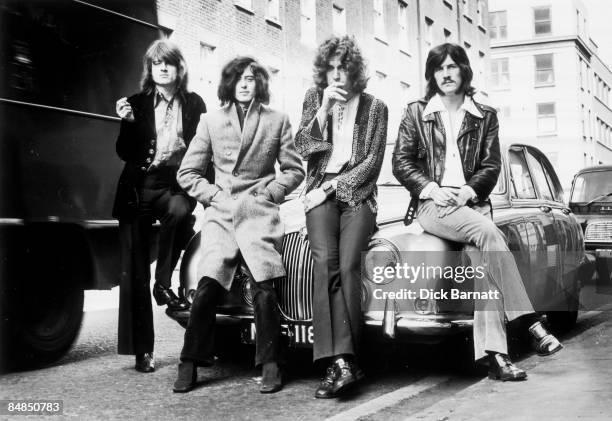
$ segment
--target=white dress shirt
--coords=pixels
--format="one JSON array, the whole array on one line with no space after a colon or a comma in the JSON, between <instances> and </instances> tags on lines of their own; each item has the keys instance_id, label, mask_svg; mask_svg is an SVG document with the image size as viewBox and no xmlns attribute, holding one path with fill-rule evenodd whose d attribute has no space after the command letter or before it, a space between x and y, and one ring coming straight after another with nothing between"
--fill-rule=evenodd
<instances>
[{"instance_id":1,"label":"white dress shirt","mask_svg":"<svg viewBox=\"0 0 612 421\"><path fill-rule=\"evenodd\" d=\"M461 158L457 144L459 132L466 113L467 112L481 119L482 115L474 103L471 97L466 96L463 103L453 115L447 110L439 95L435 94L430 100L426 106L422 114L423 118L436 112L439 113L444 127L445 137L445 166L443 176L441 182L441 186L456 187L460 187L466 184ZM422 191L419 197L421 199L428 199L430 193L438 184L434 182L430 182ZM472 197L477 197L474 191Z\"/></svg>"},{"instance_id":2,"label":"white dress shirt","mask_svg":"<svg viewBox=\"0 0 612 421\"><path fill-rule=\"evenodd\" d=\"M345 103L336 102L332 109L332 121L333 127L332 131L333 141L332 153L325 170L326 173L339 173L343 166L350 160L352 153L352 149L354 128L360 95L355 95L350 100ZM327 131L324 126L322 130L326 138Z\"/></svg>"}]
</instances>

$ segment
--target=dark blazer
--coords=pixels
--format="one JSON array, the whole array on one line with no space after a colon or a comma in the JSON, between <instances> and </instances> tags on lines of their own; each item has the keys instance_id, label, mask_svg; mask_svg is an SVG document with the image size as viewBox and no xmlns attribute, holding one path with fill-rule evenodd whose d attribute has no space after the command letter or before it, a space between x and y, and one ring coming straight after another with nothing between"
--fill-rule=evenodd
<instances>
[{"instance_id":1,"label":"dark blazer","mask_svg":"<svg viewBox=\"0 0 612 421\"><path fill-rule=\"evenodd\" d=\"M125 163L117 188L113 210L113 218L122 219L133 217L138 206L138 198L137 189L155 155L157 146L154 107L154 92L146 94L142 92L127 98L134 112L134 122L122 120L119 134L116 144L116 152ZM183 137L187 147L194 136L201 115L207 111L203 99L198 95L192 92L180 95L182 111ZM212 166L211 171L205 175L213 182ZM196 202L190 199L194 208Z\"/></svg>"},{"instance_id":2,"label":"dark blazer","mask_svg":"<svg viewBox=\"0 0 612 421\"><path fill-rule=\"evenodd\" d=\"M384 102L367 93L361 93L356 116L353 140L352 154L346 168L338 178L336 198L353 206L358 206L366 201L374 213L377 211L376 197L377 191L376 182L380 172L384 156L387 134L388 109ZM326 141L315 117L322 101L322 92L316 88L311 88L306 92L304 100L301 123L295 137L295 144L298 151L308 163L307 168L308 173L305 190L309 191L320 186L325 175L325 169L332 154L333 142L332 135L331 110L327 119L328 136Z\"/></svg>"},{"instance_id":3,"label":"dark blazer","mask_svg":"<svg viewBox=\"0 0 612 421\"><path fill-rule=\"evenodd\" d=\"M438 112L423 117L423 112L428 102L422 99L408 104L401 121L393 156L393 175L410 191L412 198L405 223L410 223L415 215L420 193L429 182L434 181L439 184L443 177L446 142L443 124ZM501 158L498 134L499 125L496 112L493 108L473 101L484 118L475 117L471 113L466 113L458 135L457 143L462 163L463 171L467 185L473 188L480 201L487 200L497 181L501 168Z\"/></svg>"}]
</instances>

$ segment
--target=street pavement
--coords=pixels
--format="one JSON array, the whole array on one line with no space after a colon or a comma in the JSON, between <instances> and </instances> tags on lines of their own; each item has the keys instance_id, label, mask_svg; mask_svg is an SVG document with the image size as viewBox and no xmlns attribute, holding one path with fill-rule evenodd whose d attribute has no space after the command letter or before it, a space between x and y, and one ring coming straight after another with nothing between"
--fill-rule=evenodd
<instances>
[{"instance_id":1,"label":"street pavement","mask_svg":"<svg viewBox=\"0 0 612 421\"><path fill-rule=\"evenodd\" d=\"M449 357L452 353L440 346L420 346L397 355L381 354L374 357L377 363L368 368L368 378L356 394L340 399L318 400L312 397L322 371L312 367L308 351L291 353L289 377L286 387L275 395L258 394L259 372L252 367L252 348L244 347L231 358L219 360L214 368L199 369L198 388L187 394L174 394L171 389L175 376L184 330L165 315L162 308L155 307L157 371L149 375L133 371L133 357L116 355L117 308L93 310L93 303L85 316L81 333L72 351L52 367L20 373L11 373L0 376L0 399L60 399L64 401L64 415L47 418L98 419L102 420L129 419L282 420L286 419L379 420L399 419L416 420L612 420L612 371L611 356L612 311L588 311L582 313L575 328L562 337L565 349L552 357L539 357L520 345L512 344L513 355L518 365L528 371L528 381L503 383L490 380L480 374L464 374ZM13 417L17 419L43 419L39 417Z\"/></svg>"}]
</instances>

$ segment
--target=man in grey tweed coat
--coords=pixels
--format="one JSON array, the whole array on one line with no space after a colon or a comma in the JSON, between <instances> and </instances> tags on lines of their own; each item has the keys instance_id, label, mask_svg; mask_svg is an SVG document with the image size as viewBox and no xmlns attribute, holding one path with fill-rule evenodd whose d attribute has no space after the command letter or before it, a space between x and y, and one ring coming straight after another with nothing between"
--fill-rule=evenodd
<instances>
[{"instance_id":1,"label":"man in grey tweed coat","mask_svg":"<svg viewBox=\"0 0 612 421\"><path fill-rule=\"evenodd\" d=\"M202 231L202 255L198 272L200 280L195 296L187 329L179 367L179 377L174 386L174 392L186 392L192 389L195 383L198 367L212 364L212 344L216 306L230 287L238 265L243 260L250 272L256 331L256 351L255 364L263 366L262 394L279 391L282 385L278 367L279 355L280 318L273 280L286 275L281 255L284 228L279 215L279 203L304 180L304 171L293 142L291 127L287 116L264 105L269 99L267 71L251 57L238 57L227 64L223 70L218 96L225 105L222 109L203 116L196 133L178 172L178 181L185 191L206 207ZM204 176L209 165L215 165L215 184L211 184ZM279 162L279 175L275 169L275 163Z\"/></svg>"}]
</instances>

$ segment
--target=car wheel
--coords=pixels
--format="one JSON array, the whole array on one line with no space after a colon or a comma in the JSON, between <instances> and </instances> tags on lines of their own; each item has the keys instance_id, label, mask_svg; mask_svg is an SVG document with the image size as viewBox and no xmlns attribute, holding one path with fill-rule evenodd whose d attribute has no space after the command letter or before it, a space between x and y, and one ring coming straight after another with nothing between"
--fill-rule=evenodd
<instances>
[{"instance_id":1,"label":"car wheel","mask_svg":"<svg viewBox=\"0 0 612 421\"><path fill-rule=\"evenodd\" d=\"M44 366L62 357L68 350L78 335L81 325L83 314L84 290L67 281L62 286L50 279L41 281L38 285L20 293L24 300L19 300L20 304L13 307L10 322L9 369L29 369Z\"/></svg>"}]
</instances>

